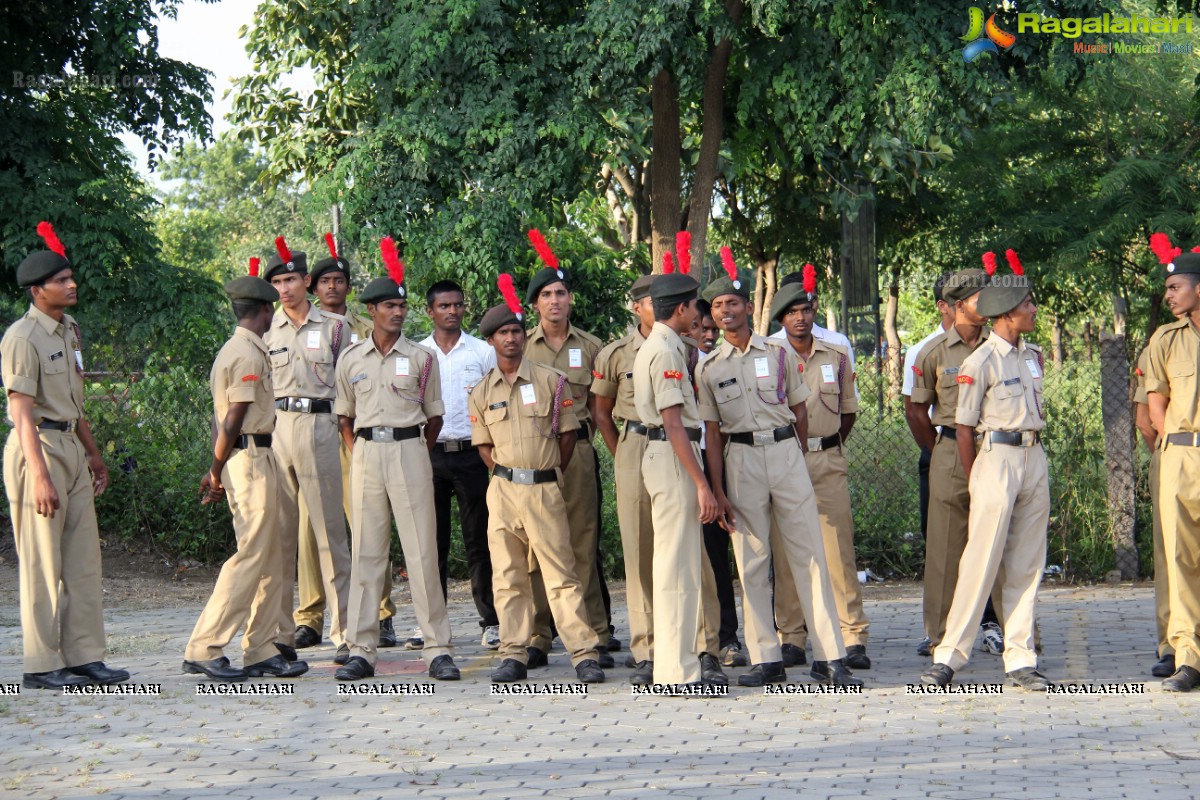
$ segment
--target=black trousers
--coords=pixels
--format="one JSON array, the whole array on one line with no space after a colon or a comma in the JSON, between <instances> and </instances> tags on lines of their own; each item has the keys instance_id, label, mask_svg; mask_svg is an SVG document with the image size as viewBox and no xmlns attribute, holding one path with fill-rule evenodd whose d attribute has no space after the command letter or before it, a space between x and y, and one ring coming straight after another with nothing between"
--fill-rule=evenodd
<instances>
[{"instance_id":1,"label":"black trousers","mask_svg":"<svg viewBox=\"0 0 1200 800\"><path fill-rule=\"evenodd\" d=\"M730 562L730 535L715 522L703 525L703 533L704 545L713 571L720 610L719 641L720 647L724 648L737 640L738 623L734 593L732 583L732 572ZM707 462L702 451L701 459L706 475L709 479Z\"/></svg>"},{"instance_id":2,"label":"black trousers","mask_svg":"<svg viewBox=\"0 0 1200 800\"><path fill-rule=\"evenodd\" d=\"M451 547L451 499L457 497L464 547L468 563L473 599L479 615L480 628L499 625L493 601L492 570L487 537L488 513L486 497L490 476L477 450L472 449L455 452L442 452L435 449L431 456L433 476L434 502L437 530L438 564L443 593L447 595L448 558Z\"/></svg>"}]
</instances>

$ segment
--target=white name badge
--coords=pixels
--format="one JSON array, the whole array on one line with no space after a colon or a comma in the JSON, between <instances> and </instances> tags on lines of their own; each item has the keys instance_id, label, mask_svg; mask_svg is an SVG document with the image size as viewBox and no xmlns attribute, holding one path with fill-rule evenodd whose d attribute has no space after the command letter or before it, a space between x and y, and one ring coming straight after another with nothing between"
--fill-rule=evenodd
<instances>
[{"instance_id":1,"label":"white name badge","mask_svg":"<svg viewBox=\"0 0 1200 800\"><path fill-rule=\"evenodd\" d=\"M533 405L537 403L534 386L530 384L525 384L520 387L521 398L524 405Z\"/></svg>"},{"instance_id":2,"label":"white name badge","mask_svg":"<svg viewBox=\"0 0 1200 800\"><path fill-rule=\"evenodd\" d=\"M568 364L569 368L580 368L583 366L582 361L582 351L578 348L570 348L568 352Z\"/></svg>"},{"instance_id":3,"label":"white name badge","mask_svg":"<svg viewBox=\"0 0 1200 800\"><path fill-rule=\"evenodd\" d=\"M767 357L757 357L754 359L755 373L756 377L761 378L770 376L769 363Z\"/></svg>"},{"instance_id":4,"label":"white name badge","mask_svg":"<svg viewBox=\"0 0 1200 800\"><path fill-rule=\"evenodd\" d=\"M320 330L312 330L307 333L306 348L310 350L315 350L320 349L321 345Z\"/></svg>"},{"instance_id":5,"label":"white name badge","mask_svg":"<svg viewBox=\"0 0 1200 800\"><path fill-rule=\"evenodd\" d=\"M1042 377L1040 373L1036 359L1031 358L1027 358L1026 361L1028 368L1033 378L1038 378Z\"/></svg>"},{"instance_id":6,"label":"white name badge","mask_svg":"<svg viewBox=\"0 0 1200 800\"><path fill-rule=\"evenodd\" d=\"M351 344L356 344L359 340L359 336L355 333L351 333Z\"/></svg>"},{"instance_id":7,"label":"white name badge","mask_svg":"<svg viewBox=\"0 0 1200 800\"><path fill-rule=\"evenodd\" d=\"M821 368L823 384L832 384L836 383L836 375L833 366L829 364L823 364Z\"/></svg>"},{"instance_id":8,"label":"white name badge","mask_svg":"<svg viewBox=\"0 0 1200 800\"><path fill-rule=\"evenodd\" d=\"M395 376L400 377L406 377L410 376L410 362L408 357L402 356L397 356L395 362Z\"/></svg>"},{"instance_id":9,"label":"white name badge","mask_svg":"<svg viewBox=\"0 0 1200 800\"><path fill-rule=\"evenodd\" d=\"M84 369L82 355L81 350L74 350L77 367L82 372Z\"/></svg>"}]
</instances>

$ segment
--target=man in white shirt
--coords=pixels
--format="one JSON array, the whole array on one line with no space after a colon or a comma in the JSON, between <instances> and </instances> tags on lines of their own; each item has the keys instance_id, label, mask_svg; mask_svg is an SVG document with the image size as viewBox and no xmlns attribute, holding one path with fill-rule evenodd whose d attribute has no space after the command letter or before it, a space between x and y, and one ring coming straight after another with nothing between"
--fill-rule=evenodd
<instances>
[{"instance_id":1,"label":"man in white shirt","mask_svg":"<svg viewBox=\"0 0 1200 800\"><path fill-rule=\"evenodd\" d=\"M443 425L431 456L439 567L443 593L447 590L448 558L451 541L451 497L457 497L463 538L474 599L483 633L481 646L493 650L500 647L499 624L493 599L491 562L487 537L488 514L486 495L490 478L486 467L471 440L472 431L467 404L469 391L496 365L494 349L484 342L464 332L462 322L465 312L465 297L462 287L451 281L438 281L427 290L427 312L434 325L432 334L419 343L437 354L444 406ZM410 642L420 637L415 630Z\"/></svg>"}]
</instances>

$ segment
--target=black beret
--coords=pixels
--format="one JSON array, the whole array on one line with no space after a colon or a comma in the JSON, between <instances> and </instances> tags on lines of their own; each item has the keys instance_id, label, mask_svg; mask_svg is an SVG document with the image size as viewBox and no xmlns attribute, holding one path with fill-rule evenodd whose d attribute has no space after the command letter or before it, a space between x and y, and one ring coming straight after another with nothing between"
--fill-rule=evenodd
<instances>
[{"instance_id":1,"label":"black beret","mask_svg":"<svg viewBox=\"0 0 1200 800\"><path fill-rule=\"evenodd\" d=\"M291 261L285 263L277 252L272 254L269 260L263 277L268 281L277 274L284 273L296 273L302 275L307 274L307 258L306 253L299 251L293 251Z\"/></svg>"},{"instance_id":2,"label":"black beret","mask_svg":"<svg viewBox=\"0 0 1200 800\"><path fill-rule=\"evenodd\" d=\"M770 309L770 319L777 321L794 305L798 303L812 303L814 298L804 291L802 285L796 282L791 282L783 285L775 294Z\"/></svg>"},{"instance_id":3,"label":"black beret","mask_svg":"<svg viewBox=\"0 0 1200 800\"><path fill-rule=\"evenodd\" d=\"M22 288L41 284L57 273L70 268L70 264L66 258L52 251L46 250L32 253L25 258L20 264L17 271L17 277L18 285Z\"/></svg>"},{"instance_id":4,"label":"black beret","mask_svg":"<svg viewBox=\"0 0 1200 800\"><path fill-rule=\"evenodd\" d=\"M359 301L365 304L373 304L388 300L398 299L407 300L407 291L404 284L397 284L391 277L381 276L372 280L358 297Z\"/></svg>"},{"instance_id":5,"label":"black beret","mask_svg":"<svg viewBox=\"0 0 1200 800\"><path fill-rule=\"evenodd\" d=\"M231 300L245 300L272 303L278 301L280 296L278 292L272 285L262 278L247 275L232 280L225 284L224 289Z\"/></svg>"},{"instance_id":6,"label":"black beret","mask_svg":"<svg viewBox=\"0 0 1200 800\"><path fill-rule=\"evenodd\" d=\"M1031 294L1032 288L1026 275L1006 274L1002 276L993 276L992 280L980 290L980 295L977 305L977 313L986 318L993 318L1001 316L1011 311L1021 304Z\"/></svg>"},{"instance_id":7,"label":"black beret","mask_svg":"<svg viewBox=\"0 0 1200 800\"><path fill-rule=\"evenodd\" d=\"M732 294L747 300L751 297L752 286L749 274L739 270L737 280L732 280L726 275L722 275L708 284L703 293L704 299L710 302L718 296Z\"/></svg>"},{"instance_id":8,"label":"black beret","mask_svg":"<svg viewBox=\"0 0 1200 800\"><path fill-rule=\"evenodd\" d=\"M656 276L651 284L650 296L655 304L660 305L686 303L698 296L699 286L698 282L689 276L678 273L671 273Z\"/></svg>"},{"instance_id":9,"label":"black beret","mask_svg":"<svg viewBox=\"0 0 1200 800\"><path fill-rule=\"evenodd\" d=\"M524 325L522 316L514 312L505 304L501 303L488 309L481 319L479 331L483 338L489 338L500 328L510 324L517 324Z\"/></svg>"},{"instance_id":10,"label":"black beret","mask_svg":"<svg viewBox=\"0 0 1200 800\"><path fill-rule=\"evenodd\" d=\"M1174 258L1171 263L1167 264L1165 268L1168 277L1177 274L1185 274L1200 275L1200 253L1189 252L1185 252Z\"/></svg>"},{"instance_id":11,"label":"black beret","mask_svg":"<svg viewBox=\"0 0 1200 800\"><path fill-rule=\"evenodd\" d=\"M312 279L310 283L310 291L315 289L317 282L321 276L328 272L335 271L342 272L346 277L348 281L350 277L350 267L347 259L339 258L327 257L315 263L312 273Z\"/></svg>"},{"instance_id":12,"label":"black beret","mask_svg":"<svg viewBox=\"0 0 1200 800\"><path fill-rule=\"evenodd\" d=\"M528 286L525 301L526 305L532 305L542 289L555 282L562 281L568 290L571 291L571 283L565 271L560 268L555 269L546 267L537 272L531 280Z\"/></svg>"},{"instance_id":13,"label":"black beret","mask_svg":"<svg viewBox=\"0 0 1200 800\"><path fill-rule=\"evenodd\" d=\"M629 292L631 300L637 301L651 295L651 287L655 277L654 275L646 275L638 278L632 285Z\"/></svg>"},{"instance_id":14,"label":"black beret","mask_svg":"<svg viewBox=\"0 0 1200 800\"><path fill-rule=\"evenodd\" d=\"M952 274L945 282L941 291L942 299L951 304L967 299L984 288L988 281L987 273L983 269L973 268L968 268Z\"/></svg>"}]
</instances>

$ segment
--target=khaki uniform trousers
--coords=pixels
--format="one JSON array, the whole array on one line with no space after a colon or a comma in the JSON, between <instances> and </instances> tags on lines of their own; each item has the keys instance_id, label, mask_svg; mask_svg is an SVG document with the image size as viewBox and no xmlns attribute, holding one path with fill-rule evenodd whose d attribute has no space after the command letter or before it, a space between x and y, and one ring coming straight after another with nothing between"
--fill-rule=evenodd
<instances>
[{"instance_id":1,"label":"khaki uniform trousers","mask_svg":"<svg viewBox=\"0 0 1200 800\"><path fill-rule=\"evenodd\" d=\"M24 655L24 672L34 673L47 672L103 660L106 648L102 608L101 560L91 475L86 463L85 451L74 432L43 430L38 432L44 457L61 504L52 519L37 515L33 482L15 428L9 435L4 451L4 479L18 556L20 608Z\"/></svg>"},{"instance_id":2,"label":"khaki uniform trousers","mask_svg":"<svg viewBox=\"0 0 1200 800\"><path fill-rule=\"evenodd\" d=\"M357 438L352 451L351 484L352 559L347 637L351 653L375 665L379 640L378 605L388 566L393 518L407 567L415 616L426 640L421 654L427 664L437 657L451 652L451 631L438 569L435 520L432 498L432 466L423 437L385 443Z\"/></svg>"},{"instance_id":3,"label":"khaki uniform trousers","mask_svg":"<svg viewBox=\"0 0 1200 800\"><path fill-rule=\"evenodd\" d=\"M843 658L845 654L825 546L821 537L816 500L800 446L794 439L758 447L731 443L726 447L726 489L737 519L737 530L732 537L734 554L741 580L747 647L752 664L779 662L782 658L780 639L776 632L770 575L773 550L776 563L790 569L809 630L813 635L813 650L816 660L828 661ZM778 546L771 547L772 525L778 528Z\"/></svg>"},{"instance_id":4,"label":"khaki uniform trousers","mask_svg":"<svg viewBox=\"0 0 1200 800\"><path fill-rule=\"evenodd\" d=\"M985 441L980 447L970 478L970 506L968 539L959 565L957 582L942 641L934 651L933 662L945 664L957 671L968 663L986 601L1002 567L1005 571L1000 585L1002 606L996 609L1005 633L1004 667L1006 672L1036 667L1035 632L1036 595L1045 566L1048 522L1050 509L1047 464L1041 444L1026 447L989 444Z\"/></svg>"},{"instance_id":5,"label":"khaki uniform trousers","mask_svg":"<svg viewBox=\"0 0 1200 800\"><path fill-rule=\"evenodd\" d=\"M660 684L696 683L701 679L699 659L700 649L698 640L702 630L702 533L695 487L690 477L679 462L669 441L648 441L642 463L643 480L652 504L652 521L654 533L652 582L653 632L653 681ZM699 460L699 443L692 443L693 450Z\"/></svg>"},{"instance_id":6,"label":"khaki uniform trousers","mask_svg":"<svg viewBox=\"0 0 1200 800\"><path fill-rule=\"evenodd\" d=\"M528 664L527 648L534 639L534 610L532 578L529 568L531 558L536 557L544 578L548 604L558 625L559 634L575 665L585 660L597 658L598 637L586 618L582 588L575 572L575 557L566 523L567 514L561 490L557 483L521 485L494 476L487 490L488 520L488 540L493 572L493 595L501 636L500 657Z\"/></svg>"},{"instance_id":7,"label":"khaki uniform trousers","mask_svg":"<svg viewBox=\"0 0 1200 800\"><path fill-rule=\"evenodd\" d=\"M1176 667L1187 666L1200 670L1200 479L1200 448L1167 445L1160 458L1159 489L1159 504L1168 576L1169 618L1168 627L1169 643L1174 652Z\"/></svg>"},{"instance_id":8,"label":"khaki uniform trousers","mask_svg":"<svg viewBox=\"0 0 1200 800\"><path fill-rule=\"evenodd\" d=\"M653 624L652 600L653 574L653 542L654 536L651 501L642 478L642 460L648 443L645 435L623 430L620 435L614 457L614 472L616 487L616 501L626 573L626 600L628 612L630 637L630 650L636 661L652 660Z\"/></svg>"},{"instance_id":9,"label":"khaki uniform trousers","mask_svg":"<svg viewBox=\"0 0 1200 800\"><path fill-rule=\"evenodd\" d=\"M299 604L293 616L295 626L304 625L320 633L324 627L324 613L326 606L326 595L321 572L319 553L306 502L302 499L299 505L299 532L297 581ZM343 498L343 512L346 519L350 519L350 452L339 434L339 458L341 467ZM391 598L392 587L392 572L390 565L386 572L379 616L380 621L393 617L395 613L395 605ZM348 546L344 569L347 585L347 599L350 565Z\"/></svg>"},{"instance_id":10,"label":"khaki uniform trousers","mask_svg":"<svg viewBox=\"0 0 1200 800\"><path fill-rule=\"evenodd\" d=\"M854 547L854 528L850 502L847 461L841 448L806 453L805 462L813 486L821 532L843 639L845 645L867 645L868 622L863 609L861 584L858 579ZM775 618L782 642L803 648L807 641L807 630L796 584L785 559L776 559L774 563L775 587L774 600ZM771 524L771 546L773 552L782 552L783 543L777 525Z\"/></svg>"},{"instance_id":11,"label":"khaki uniform trousers","mask_svg":"<svg viewBox=\"0 0 1200 800\"><path fill-rule=\"evenodd\" d=\"M219 658L238 630L245 626L242 644L244 665L255 664L279 654L275 642L284 569L280 555L279 498L279 479L276 459L272 449L251 444L248 448L235 450L222 471L221 478L233 519L237 550L222 566L211 596L195 626L185 651L185 659L197 661Z\"/></svg>"},{"instance_id":12,"label":"khaki uniform trousers","mask_svg":"<svg viewBox=\"0 0 1200 800\"><path fill-rule=\"evenodd\" d=\"M599 501L597 489L595 465L596 461L592 441L581 435L576 444L571 459L563 473L562 493L566 508L566 516L574 558L574 565L584 598L586 618L598 637L601 645L606 646L610 638L607 616L600 588L599 567L596 560L598 532L596 511ZM552 616L543 579L535 555L530 560L535 613L532 646L549 653L553 639L551 625L556 621Z\"/></svg>"},{"instance_id":13,"label":"khaki uniform trousers","mask_svg":"<svg viewBox=\"0 0 1200 800\"><path fill-rule=\"evenodd\" d=\"M1160 474L1161 450L1155 449L1151 456L1149 467L1149 480L1152 503L1152 532L1154 575L1156 631L1158 642L1156 654L1160 657L1174 653L1169 636L1170 601L1169 586L1169 569L1164 542L1160 505Z\"/></svg>"}]
</instances>

